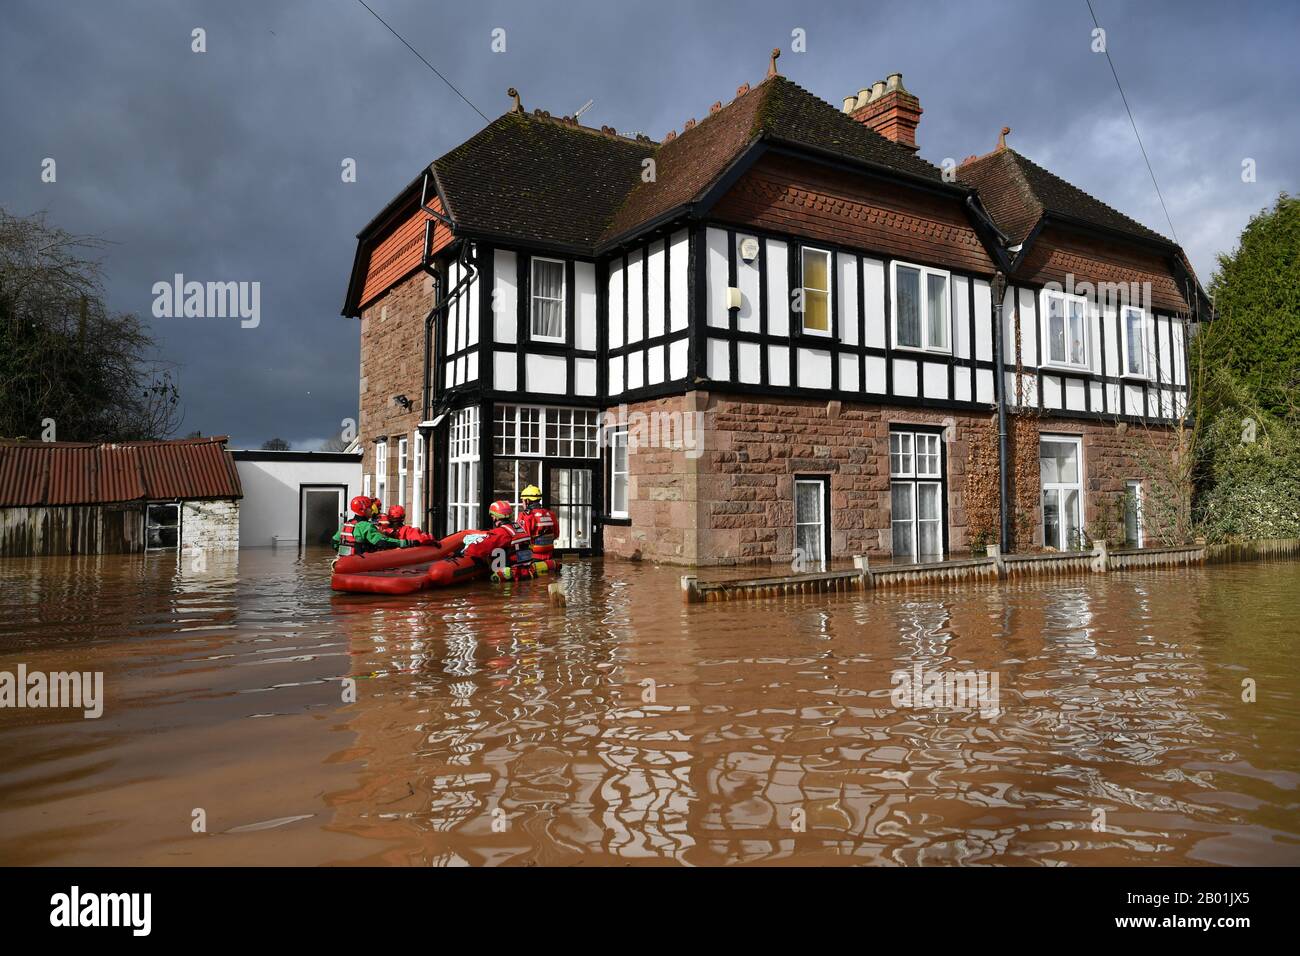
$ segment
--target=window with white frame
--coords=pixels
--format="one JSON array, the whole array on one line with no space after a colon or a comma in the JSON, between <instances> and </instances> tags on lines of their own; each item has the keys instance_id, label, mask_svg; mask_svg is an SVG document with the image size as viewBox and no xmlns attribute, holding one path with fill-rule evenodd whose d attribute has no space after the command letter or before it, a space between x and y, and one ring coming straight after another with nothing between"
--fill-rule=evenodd
<instances>
[{"instance_id":1,"label":"window with white frame","mask_svg":"<svg viewBox=\"0 0 1300 956\"><path fill-rule=\"evenodd\" d=\"M367 473L363 475L362 488L362 495L366 497L371 497L371 475Z\"/></svg>"},{"instance_id":2,"label":"window with white frame","mask_svg":"<svg viewBox=\"0 0 1300 956\"><path fill-rule=\"evenodd\" d=\"M180 539L180 506L176 503L149 503L146 507L146 550L152 551L161 550L174 550L178 548Z\"/></svg>"},{"instance_id":3,"label":"window with white frame","mask_svg":"<svg viewBox=\"0 0 1300 956\"><path fill-rule=\"evenodd\" d=\"M375 464L375 496L387 507L388 502L386 498L387 486L387 441L378 441L375 446L376 459Z\"/></svg>"},{"instance_id":4,"label":"window with white frame","mask_svg":"<svg viewBox=\"0 0 1300 956\"><path fill-rule=\"evenodd\" d=\"M807 333L827 336L831 334L830 296L831 254L827 251L811 248L803 248L801 252L802 330Z\"/></svg>"},{"instance_id":5,"label":"window with white frame","mask_svg":"<svg viewBox=\"0 0 1300 956\"><path fill-rule=\"evenodd\" d=\"M826 478L796 478L794 484L795 549L797 557L803 561L823 565L827 557L826 548Z\"/></svg>"},{"instance_id":6,"label":"window with white frame","mask_svg":"<svg viewBox=\"0 0 1300 956\"><path fill-rule=\"evenodd\" d=\"M1152 372L1148 349L1148 319L1143 309L1124 305L1121 309L1121 327L1124 357L1124 374L1130 377L1149 378Z\"/></svg>"},{"instance_id":7,"label":"window with white frame","mask_svg":"<svg viewBox=\"0 0 1300 956\"><path fill-rule=\"evenodd\" d=\"M448 452L448 532L471 528L477 523L480 505L479 484L479 410L475 405L454 412L451 417Z\"/></svg>"},{"instance_id":8,"label":"window with white frame","mask_svg":"<svg viewBox=\"0 0 1300 956\"><path fill-rule=\"evenodd\" d=\"M531 339L540 341L565 342L565 265L563 261L534 257L531 261Z\"/></svg>"},{"instance_id":9,"label":"window with white frame","mask_svg":"<svg viewBox=\"0 0 1300 956\"><path fill-rule=\"evenodd\" d=\"M896 347L950 353L949 272L916 265L895 262L893 266L892 323L893 345Z\"/></svg>"},{"instance_id":10,"label":"window with white frame","mask_svg":"<svg viewBox=\"0 0 1300 956\"><path fill-rule=\"evenodd\" d=\"M944 550L943 536L944 488L941 437L938 433L919 431L893 430L890 434L892 552L893 556L918 561L942 559Z\"/></svg>"},{"instance_id":11,"label":"window with white frame","mask_svg":"<svg viewBox=\"0 0 1300 956\"><path fill-rule=\"evenodd\" d=\"M1087 370L1090 366L1088 340L1088 319L1087 300L1083 297L1044 289L1041 304L1043 341L1046 345L1045 356L1047 364Z\"/></svg>"},{"instance_id":12,"label":"window with white frame","mask_svg":"<svg viewBox=\"0 0 1300 956\"><path fill-rule=\"evenodd\" d=\"M597 410L523 405L496 405L494 411L493 447L496 456L544 456L550 458L599 458Z\"/></svg>"},{"instance_id":13,"label":"window with white frame","mask_svg":"<svg viewBox=\"0 0 1300 956\"><path fill-rule=\"evenodd\" d=\"M611 517L626 518L629 514L629 462L628 431L626 427L610 429L607 437L610 465L610 476L609 513Z\"/></svg>"},{"instance_id":14,"label":"window with white frame","mask_svg":"<svg viewBox=\"0 0 1300 956\"><path fill-rule=\"evenodd\" d=\"M1082 467L1081 438L1063 436L1040 438L1040 473L1042 493L1044 546L1058 551L1079 550L1082 546Z\"/></svg>"},{"instance_id":15,"label":"window with white frame","mask_svg":"<svg viewBox=\"0 0 1300 956\"><path fill-rule=\"evenodd\" d=\"M545 493L542 475L542 460L538 458L506 458L496 457L493 462L493 498L497 500L507 500L518 509L522 504L522 490L530 485L535 485Z\"/></svg>"},{"instance_id":16,"label":"window with white frame","mask_svg":"<svg viewBox=\"0 0 1300 956\"><path fill-rule=\"evenodd\" d=\"M404 437L399 439L397 457L398 490L397 503L406 509L409 504L407 499L408 481L408 439Z\"/></svg>"},{"instance_id":17,"label":"window with white frame","mask_svg":"<svg viewBox=\"0 0 1300 956\"><path fill-rule=\"evenodd\" d=\"M1125 543L1127 547L1142 547L1144 544L1142 484L1140 480L1128 480L1126 484L1124 504L1124 521Z\"/></svg>"}]
</instances>

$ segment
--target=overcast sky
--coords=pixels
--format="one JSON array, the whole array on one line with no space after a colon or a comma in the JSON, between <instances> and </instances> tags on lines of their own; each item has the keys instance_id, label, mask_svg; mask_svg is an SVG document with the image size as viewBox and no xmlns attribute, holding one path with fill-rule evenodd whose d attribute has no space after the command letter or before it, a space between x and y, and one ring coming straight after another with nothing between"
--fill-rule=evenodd
<instances>
[{"instance_id":1,"label":"overcast sky","mask_svg":"<svg viewBox=\"0 0 1300 956\"><path fill-rule=\"evenodd\" d=\"M229 434L237 448L278 436L312 449L357 413L358 321L339 316L359 229L430 161L477 131L484 121L355 0L212 2L7 1L0 22L0 204L16 215L42 210L66 231L103 236L110 307L150 318L164 357L179 363L186 433ZM1105 57L1091 51L1093 24L1086 0L871 4L860 2L625 2L366 0L489 118L508 110L507 87L518 87L525 107L566 115L594 99L582 122L661 136L763 76L771 47L782 46L781 72L832 104L896 70L921 101L920 154L935 164L991 149L1004 123L1019 151L1164 235L1170 233ZM1283 191L1300 192L1300 76L1295 45L1300 33L1300 2L1093 2L1177 232L1204 283L1249 217ZM153 284L177 273L188 279L261 282L260 326L242 329L237 319L152 318ZM343 159L356 159L357 183L342 182ZM195 27L205 29L207 53L191 52ZM56 160L57 182L40 180L44 159ZM806 53L790 51L795 28L806 31ZM1256 183L1242 182L1242 161L1255 160ZM505 53L491 51L495 28L505 29Z\"/></svg>"}]
</instances>

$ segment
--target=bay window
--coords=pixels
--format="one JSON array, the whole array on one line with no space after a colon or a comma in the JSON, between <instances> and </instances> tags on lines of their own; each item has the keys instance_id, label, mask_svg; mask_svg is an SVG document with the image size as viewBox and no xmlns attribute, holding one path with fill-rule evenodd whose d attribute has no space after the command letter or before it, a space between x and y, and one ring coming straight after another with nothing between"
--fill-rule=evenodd
<instances>
[{"instance_id":1,"label":"bay window","mask_svg":"<svg viewBox=\"0 0 1300 956\"><path fill-rule=\"evenodd\" d=\"M478 521L480 508L479 479L480 456L479 449L479 410L475 405L454 412L451 417L448 450L448 533L474 527Z\"/></svg>"},{"instance_id":2,"label":"bay window","mask_svg":"<svg viewBox=\"0 0 1300 956\"><path fill-rule=\"evenodd\" d=\"M895 262L893 266L892 321L893 343L894 347L950 353L949 273L917 265Z\"/></svg>"}]
</instances>

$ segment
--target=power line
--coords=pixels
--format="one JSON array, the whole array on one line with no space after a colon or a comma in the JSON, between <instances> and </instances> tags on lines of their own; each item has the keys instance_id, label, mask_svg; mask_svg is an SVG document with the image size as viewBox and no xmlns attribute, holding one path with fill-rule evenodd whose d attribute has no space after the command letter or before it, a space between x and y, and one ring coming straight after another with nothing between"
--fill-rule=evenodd
<instances>
[{"instance_id":1,"label":"power line","mask_svg":"<svg viewBox=\"0 0 1300 956\"><path fill-rule=\"evenodd\" d=\"M1179 242L1175 228L1159 187L1153 168L1140 136L1134 117L1108 49L1108 45L1104 41L1102 50L1109 64L1149 173L1175 242ZM1095 25L1097 29L1101 29L1095 12L1091 0L1085 0Z\"/></svg>"},{"instance_id":2,"label":"power line","mask_svg":"<svg viewBox=\"0 0 1300 956\"><path fill-rule=\"evenodd\" d=\"M486 122L492 121L476 106L449 80L421 54L404 38L363 0L357 1L378 20L433 72Z\"/></svg>"}]
</instances>

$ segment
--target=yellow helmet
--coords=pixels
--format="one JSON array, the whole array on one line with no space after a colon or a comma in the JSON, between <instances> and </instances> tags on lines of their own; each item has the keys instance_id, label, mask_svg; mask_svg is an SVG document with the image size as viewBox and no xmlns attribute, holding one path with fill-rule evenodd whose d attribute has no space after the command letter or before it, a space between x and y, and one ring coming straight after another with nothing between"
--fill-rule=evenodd
<instances>
[{"instance_id":1,"label":"yellow helmet","mask_svg":"<svg viewBox=\"0 0 1300 956\"><path fill-rule=\"evenodd\" d=\"M520 495L521 500L525 501L534 500L541 500L542 496L541 490L535 485L529 485L523 489Z\"/></svg>"}]
</instances>

